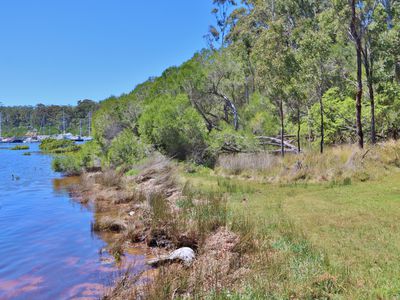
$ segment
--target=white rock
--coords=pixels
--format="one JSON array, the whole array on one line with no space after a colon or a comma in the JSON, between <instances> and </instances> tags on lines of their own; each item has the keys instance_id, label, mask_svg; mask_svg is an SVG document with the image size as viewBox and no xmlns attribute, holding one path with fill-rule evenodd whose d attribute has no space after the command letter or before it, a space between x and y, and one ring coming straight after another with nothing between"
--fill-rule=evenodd
<instances>
[{"instance_id":1,"label":"white rock","mask_svg":"<svg viewBox=\"0 0 400 300\"><path fill-rule=\"evenodd\" d=\"M195 258L195 253L191 248L187 247L183 247L173 251L168 255L161 256L157 258L148 260L146 264L152 265L156 265L172 261L181 261L184 265L189 266L191 265Z\"/></svg>"},{"instance_id":2,"label":"white rock","mask_svg":"<svg viewBox=\"0 0 400 300\"><path fill-rule=\"evenodd\" d=\"M129 214L129 216L133 216L135 214L134 211L130 211Z\"/></svg>"},{"instance_id":3,"label":"white rock","mask_svg":"<svg viewBox=\"0 0 400 300\"><path fill-rule=\"evenodd\" d=\"M190 265L193 261L195 258L195 254L193 250L191 248L187 247L183 247L176 250L171 253L170 252L169 259L172 260L178 260L182 261L185 265Z\"/></svg>"}]
</instances>

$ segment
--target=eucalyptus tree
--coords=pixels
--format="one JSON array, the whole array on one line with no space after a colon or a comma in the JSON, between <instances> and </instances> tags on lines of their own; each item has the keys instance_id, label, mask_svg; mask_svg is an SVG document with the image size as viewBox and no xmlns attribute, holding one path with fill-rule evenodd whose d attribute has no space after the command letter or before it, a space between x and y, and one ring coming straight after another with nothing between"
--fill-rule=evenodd
<instances>
[{"instance_id":1,"label":"eucalyptus tree","mask_svg":"<svg viewBox=\"0 0 400 300\"><path fill-rule=\"evenodd\" d=\"M218 44L220 48L224 48L226 44L226 38L235 19L231 17L231 14L230 14L232 7L237 5L236 0L213 0L214 7L211 12L215 16L216 25L210 25L208 34L205 37L211 49L215 50L215 43L219 43Z\"/></svg>"},{"instance_id":2,"label":"eucalyptus tree","mask_svg":"<svg viewBox=\"0 0 400 300\"><path fill-rule=\"evenodd\" d=\"M324 122L324 110L323 95L331 86L338 82L341 64L334 50L336 45L340 43L340 38L337 33L335 21L335 9L328 3L320 3L313 3L311 11L314 12L302 22L301 27L297 29L298 35L297 39L298 46L297 57L301 67L301 81L308 97L307 106L311 106L315 103L319 103L319 109L320 121L319 126L320 140L319 144L321 154L324 150L325 125Z\"/></svg>"},{"instance_id":3,"label":"eucalyptus tree","mask_svg":"<svg viewBox=\"0 0 400 300\"><path fill-rule=\"evenodd\" d=\"M226 48L219 51L206 51L196 56L189 62L182 67L187 68L191 65L195 71L186 78L185 87L186 92L189 96L190 101L203 118L209 131L213 129L219 129L218 122L223 121L228 124L232 125L235 130L239 130L239 115L238 106L244 103L243 99L244 95L245 78L243 64Z\"/></svg>"},{"instance_id":4,"label":"eucalyptus tree","mask_svg":"<svg viewBox=\"0 0 400 300\"><path fill-rule=\"evenodd\" d=\"M361 22L358 16L357 11L358 1L354 0L349 0L349 6L351 13L349 28L350 39L354 42L356 54L356 66L357 78L356 103L356 128L358 139L358 144L360 148L364 148L364 140L362 124L362 99L363 93L362 70L362 29Z\"/></svg>"},{"instance_id":5,"label":"eucalyptus tree","mask_svg":"<svg viewBox=\"0 0 400 300\"><path fill-rule=\"evenodd\" d=\"M285 104L289 100L294 78L296 78L299 69L291 43L291 33L288 29L283 19L276 19L271 21L268 29L263 31L256 43L254 53L257 57L265 59L258 59L256 65L256 77L259 85L264 93L276 104L280 119L280 129L281 155L284 156L285 152L284 142L285 130Z\"/></svg>"},{"instance_id":6,"label":"eucalyptus tree","mask_svg":"<svg viewBox=\"0 0 400 300\"><path fill-rule=\"evenodd\" d=\"M371 128L371 139L372 145L376 143L375 105L375 93L374 86L377 81L376 70L377 61L381 55L382 52L386 52L387 45L384 44L383 36L392 26L391 24L391 17L388 17L387 11L390 7L390 1L382 1L385 3L375 0L359 1L358 7L359 13L360 31L362 47L361 49L363 61L363 65L365 69L366 80L370 102L371 118L370 124ZM384 8L383 4L389 7Z\"/></svg>"}]
</instances>

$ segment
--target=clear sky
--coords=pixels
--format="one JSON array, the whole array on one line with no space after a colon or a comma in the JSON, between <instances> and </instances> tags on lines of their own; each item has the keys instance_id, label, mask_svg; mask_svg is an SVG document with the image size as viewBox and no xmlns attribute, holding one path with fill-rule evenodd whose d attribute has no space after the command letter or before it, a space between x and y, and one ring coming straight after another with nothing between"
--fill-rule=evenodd
<instances>
[{"instance_id":1,"label":"clear sky","mask_svg":"<svg viewBox=\"0 0 400 300\"><path fill-rule=\"evenodd\" d=\"M213 21L211 0L11 0L0 0L0 102L4 105L34 105L38 103L51 104L75 104L77 100L86 99L101 100L111 95L118 95L131 90L138 84L153 76L160 75L163 70L172 65L178 65L191 57L194 52L206 46L203 36Z\"/></svg>"}]
</instances>

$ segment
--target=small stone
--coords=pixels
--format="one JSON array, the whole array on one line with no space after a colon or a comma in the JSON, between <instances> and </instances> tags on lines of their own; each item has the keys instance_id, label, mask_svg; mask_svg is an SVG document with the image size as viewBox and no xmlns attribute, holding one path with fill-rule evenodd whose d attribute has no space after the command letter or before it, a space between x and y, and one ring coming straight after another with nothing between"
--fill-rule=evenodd
<instances>
[{"instance_id":1,"label":"small stone","mask_svg":"<svg viewBox=\"0 0 400 300\"><path fill-rule=\"evenodd\" d=\"M130 211L129 214L129 216L133 216L135 214L134 211Z\"/></svg>"}]
</instances>

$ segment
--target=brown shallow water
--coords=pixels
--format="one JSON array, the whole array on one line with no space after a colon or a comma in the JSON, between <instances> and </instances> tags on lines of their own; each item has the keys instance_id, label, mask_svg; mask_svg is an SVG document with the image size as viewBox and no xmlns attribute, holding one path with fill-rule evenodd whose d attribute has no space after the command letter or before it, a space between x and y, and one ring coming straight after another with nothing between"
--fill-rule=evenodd
<instances>
[{"instance_id":1,"label":"brown shallow water","mask_svg":"<svg viewBox=\"0 0 400 300\"><path fill-rule=\"evenodd\" d=\"M12 145L3 144L0 150L0 300L13 299L98 299L117 276L124 272L127 267L134 273L145 270L144 255L139 251L127 254L121 264L115 264L114 260L104 249L107 245L106 241L91 231L91 223L93 219L93 213L89 207L84 207L72 200L66 189L68 185L77 183L78 178L63 178L51 170L51 157L37 152L37 145L31 145L32 156L24 156L22 151L12 151L7 149Z\"/></svg>"}]
</instances>

